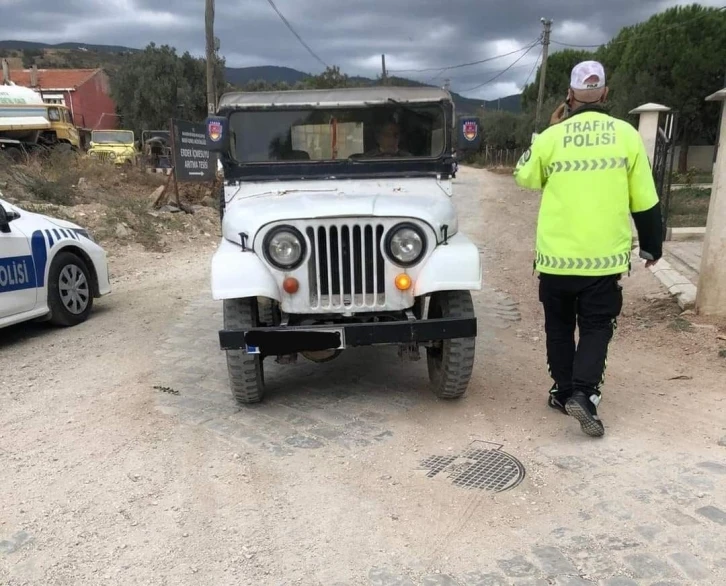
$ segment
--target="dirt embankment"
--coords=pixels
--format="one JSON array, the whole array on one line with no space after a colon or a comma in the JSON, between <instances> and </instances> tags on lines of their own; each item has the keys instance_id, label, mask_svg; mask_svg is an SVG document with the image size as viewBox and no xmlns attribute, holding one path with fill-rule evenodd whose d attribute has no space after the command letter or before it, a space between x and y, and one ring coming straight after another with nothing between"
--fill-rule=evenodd
<instances>
[{"instance_id":1,"label":"dirt embankment","mask_svg":"<svg viewBox=\"0 0 726 586\"><path fill-rule=\"evenodd\" d=\"M71 153L56 153L42 158L36 157L19 164L0 157L0 191L2 197L28 211L40 213L74 222L88 229L101 244L110 249L129 246L153 252L170 252L178 243L192 243L196 241L216 241L219 236L219 220L214 186L207 184L180 184L177 203L173 183L168 176L149 173L139 168L120 168Z\"/></svg>"}]
</instances>

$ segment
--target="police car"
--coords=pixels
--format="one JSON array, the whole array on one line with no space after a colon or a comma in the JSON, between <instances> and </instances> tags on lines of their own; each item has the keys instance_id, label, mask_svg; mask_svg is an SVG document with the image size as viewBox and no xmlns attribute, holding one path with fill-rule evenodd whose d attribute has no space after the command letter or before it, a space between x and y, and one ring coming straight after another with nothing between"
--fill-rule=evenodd
<instances>
[{"instance_id":1,"label":"police car","mask_svg":"<svg viewBox=\"0 0 726 586\"><path fill-rule=\"evenodd\" d=\"M94 242L87 231L72 223L23 210L0 198L0 328L21 322L36 319L47 320L58 326L74 326L86 320L91 312L94 299L109 293L111 289L105 251Z\"/></svg>"}]
</instances>

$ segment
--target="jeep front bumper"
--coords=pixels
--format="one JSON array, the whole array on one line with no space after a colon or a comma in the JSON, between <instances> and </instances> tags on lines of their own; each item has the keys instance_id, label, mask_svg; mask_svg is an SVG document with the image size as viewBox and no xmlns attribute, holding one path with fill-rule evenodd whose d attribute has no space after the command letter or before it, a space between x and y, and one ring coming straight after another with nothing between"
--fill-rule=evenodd
<instances>
[{"instance_id":1,"label":"jeep front bumper","mask_svg":"<svg viewBox=\"0 0 726 586\"><path fill-rule=\"evenodd\" d=\"M270 356L285 355L301 352L307 352L377 345L393 345L432 342L441 340L463 338L472 338L477 336L477 322L475 318L447 319L443 318L379 323L349 324L314 326L292 326L257 328L246 331L238 330L223 330L219 332L221 350L244 350L249 354L260 354Z\"/></svg>"}]
</instances>

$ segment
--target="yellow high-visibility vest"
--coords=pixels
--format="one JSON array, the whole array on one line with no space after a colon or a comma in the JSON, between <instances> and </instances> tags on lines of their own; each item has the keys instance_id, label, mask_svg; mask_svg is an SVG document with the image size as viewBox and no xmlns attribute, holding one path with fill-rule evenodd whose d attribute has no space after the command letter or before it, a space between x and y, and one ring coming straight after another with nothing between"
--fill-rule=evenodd
<instances>
[{"instance_id":1,"label":"yellow high-visibility vest","mask_svg":"<svg viewBox=\"0 0 726 586\"><path fill-rule=\"evenodd\" d=\"M523 187L543 191L537 227L535 269L543 274L599 276L623 273L629 270L632 238L630 214L649 210L659 202L649 162L641 136L629 123L612 117L598 109L585 109L560 123L552 126L536 137L530 149L520 158L514 173L517 184Z\"/></svg>"}]
</instances>

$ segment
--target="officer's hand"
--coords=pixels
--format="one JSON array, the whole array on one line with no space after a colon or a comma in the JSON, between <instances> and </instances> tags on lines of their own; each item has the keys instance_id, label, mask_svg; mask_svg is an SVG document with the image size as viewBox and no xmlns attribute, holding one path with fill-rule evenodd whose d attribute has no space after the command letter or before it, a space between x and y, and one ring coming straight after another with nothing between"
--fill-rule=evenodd
<instances>
[{"instance_id":1,"label":"officer's hand","mask_svg":"<svg viewBox=\"0 0 726 586\"><path fill-rule=\"evenodd\" d=\"M565 117L565 113L567 105L566 103L562 103L553 113L550 119L550 125L554 125L560 123Z\"/></svg>"}]
</instances>

